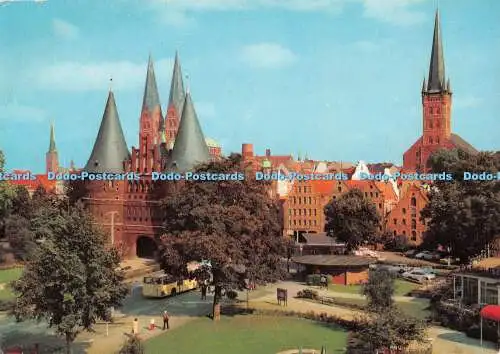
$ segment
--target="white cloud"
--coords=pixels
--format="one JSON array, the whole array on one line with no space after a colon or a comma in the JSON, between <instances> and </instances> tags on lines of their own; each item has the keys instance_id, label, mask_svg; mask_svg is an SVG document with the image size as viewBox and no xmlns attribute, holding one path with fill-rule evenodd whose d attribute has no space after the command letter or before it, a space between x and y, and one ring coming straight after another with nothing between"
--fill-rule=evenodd
<instances>
[{"instance_id":1,"label":"white cloud","mask_svg":"<svg viewBox=\"0 0 500 354\"><path fill-rule=\"evenodd\" d=\"M14 122L27 122L25 121L34 122L41 122L47 118L47 113L42 109L34 107L24 105L20 105L16 102L12 102L2 106L0 106L0 121L8 120Z\"/></svg>"},{"instance_id":2,"label":"white cloud","mask_svg":"<svg viewBox=\"0 0 500 354\"><path fill-rule=\"evenodd\" d=\"M34 78L35 85L46 90L80 91L99 90L107 88L112 77L113 89L124 90L133 89L144 85L147 67L147 62L137 63L126 61L85 63L73 61L69 62L63 62L38 68L29 74ZM173 63L172 59L162 59L155 62L155 71L157 82L169 81Z\"/></svg>"},{"instance_id":3,"label":"white cloud","mask_svg":"<svg viewBox=\"0 0 500 354\"><path fill-rule=\"evenodd\" d=\"M164 21L172 25L184 25L194 20L189 15L196 12L221 11L246 11L260 9L277 9L300 12L320 12L324 13L337 14L341 13L346 5L354 3L361 3L364 9L363 14L366 18L371 18L397 25L411 25L423 21L426 17L424 13L412 9L413 6L426 0L150 0L153 10L161 15Z\"/></svg>"},{"instance_id":4,"label":"white cloud","mask_svg":"<svg viewBox=\"0 0 500 354\"><path fill-rule=\"evenodd\" d=\"M362 0L364 9L364 16L370 18L397 25L413 25L424 21L428 17L424 12L415 10L412 7L426 0L399 0L395 1L383 0Z\"/></svg>"},{"instance_id":5,"label":"white cloud","mask_svg":"<svg viewBox=\"0 0 500 354\"><path fill-rule=\"evenodd\" d=\"M258 68L275 68L287 66L295 62L297 59L296 55L289 49L278 44L274 43L259 43L257 44L247 45L242 48L240 55L241 60L253 67Z\"/></svg>"},{"instance_id":6,"label":"white cloud","mask_svg":"<svg viewBox=\"0 0 500 354\"><path fill-rule=\"evenodd\" d=\"M80 32L78 27L66 21L57 18L52 20L52 28L55 35L61 38L69 40L75 39L79 36L79 32Z\"/></svg>"},{"instance_id":7,"label":"white cloud","mask_svg":"<svg viewBox=\"0 0 500 354\"><path fill-rule=\"evenodd\" d=\"M453 104L454 108L456 109L460 109L476 107L480 105L483 101L483 99L475 96L466 96L464 97L455 97Z\"/></svg>"}]
</instances>

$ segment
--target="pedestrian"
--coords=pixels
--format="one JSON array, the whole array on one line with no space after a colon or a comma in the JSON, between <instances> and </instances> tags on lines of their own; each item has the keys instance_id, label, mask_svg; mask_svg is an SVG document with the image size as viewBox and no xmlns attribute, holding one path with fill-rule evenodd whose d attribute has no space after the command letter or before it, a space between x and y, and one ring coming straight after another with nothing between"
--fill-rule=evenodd
<instances>
[{"instance_id":1,"label":"pedestrian","mask_svg":"<svg viewBox=\"0 0 500 354\"><path fill-rule=\"evenodd\" d=\"M201 300L206 300L207 291L207 287L204 283L201 287Z\"/></svg>"},{"instance_id":2,"label":"pedestrian","mask_svg":"<svg viewBox=\"0 0 500 354\"><path fill-rule=\"evenodd\" d=\"M169 329L169 315L166 309L163 313L163 330L168 329Z\"/></svg>"},{"instance_id":3,"label":"pedestrian","mask_svg":"<svg viewBox=\"0 0 500 354\"><path fill-rule=\"evenodd\" d=\"M138 320L136 317L133 322L132 329L132 334L137 335L139 330L139 327Z\"/></svg>"},{"instance_id":4,"label":"pedestrian","mask_svg":"<svg viewBox=\"0 0 500 354\"><path fill-rule=\"evenodd\" d=\"M150 325L149 329L150 331L155 329L155 320L153 317L150 321Z\"/></svg>"}]
</instances>

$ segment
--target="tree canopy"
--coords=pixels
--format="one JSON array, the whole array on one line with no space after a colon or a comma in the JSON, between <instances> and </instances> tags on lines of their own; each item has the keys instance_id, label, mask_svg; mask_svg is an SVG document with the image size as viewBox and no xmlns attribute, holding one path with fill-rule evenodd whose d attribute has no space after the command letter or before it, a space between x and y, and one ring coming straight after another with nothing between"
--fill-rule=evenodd
<instances>
[{"instance_id":1,"label":"tree canopy","mask_svg":"<svg viewBox=\"0 0 500 354\"><path fill-rule=\"evenodd\" d=\"M352 250L357 248L367 242L371 242L378 239L380 218L375 205L363 195L361 191L357 189L352 189L338 198L332 200L325 206L324 210L326 218L325 230L328 234L345 243L348 250Z\"/></svg>"},{"instance_id":2,"label":"tree canopy","mask_svg":"<svg viewBox=\"0 0 500 354\"><path fill-rule=\"evenodd\" d=\"M12 313L19 320L33 319L44 320L60 334L66 338L69 353L71 343L82 330L90 331L98 319L110 320L110 307L119 306L127 293L127 287L122 283L123 275L118 270L120 260L116 250L106 248L105 237L93 222L92 218L84 211L82 205L69 208L49 208L38 217L37 232L44 239L32 254L20 279L11 284L17 296L17 300Z\"/></svg>"},{"instance_id":3,"label":"tree canopy","mask_svg":"<svg viewBox=\"0 0 500 354\"><path fill-rule=\"evenodd\" d=\"M166 272L175 276L187 276L186 264L192 261L210 260L211 268L204 267L195 274L200 278L209 278L209 272L216 288L214 306L218 303L221 290L241 289L245 287L247 278L258 283L281 279L285 270L281 263L282 257L287 257L287 243L281 233L278 203L269 196L269 184L254 179L248 175L241 181L222 181L206 182L184 181L176 186L162 204L165 217L164 233L159 242L159 259L162 267ZM195 172L231 173L244 171L240 155L233 154L228 158L200 166Z\"/></svg>"},{"instance_id":4,"label":"tree canopy","mask_svg":"<svg viewBox=\"0 0 500 354\"><path fill-rule=\"evenodd\" d=\"M422 217L430 219L424 239L425 246L433 248L440 245L450 249L452 256L460 258L462 263L479 254L494 242L500 235L500 181L496 180L487 181L469 180L464 180L464 172L483 173L497 173L500 169L500 155L487 152L482 152L476 155L470 155L458 150L445 151L441 150L431 156L430 164L432 171L437 173L445 171L454 175L455 179L451 181L437 181L431 191L429 204L422 210Z\"/></svg>"},{"instance_id":5,"label":"tree canopy","mask_svg":"<svg viewBox=\"0 0 500 354\"><path fill-rule=\"evenodd\" d=\"M374 270L370 270L369 275L368 282L362 286L361 293L367 297L368 301L368 305L371 310L382 312L390 308L394 305L393 297L395 289L395 278L389 271L381 269Z\"/></svg>"}]
</instances>

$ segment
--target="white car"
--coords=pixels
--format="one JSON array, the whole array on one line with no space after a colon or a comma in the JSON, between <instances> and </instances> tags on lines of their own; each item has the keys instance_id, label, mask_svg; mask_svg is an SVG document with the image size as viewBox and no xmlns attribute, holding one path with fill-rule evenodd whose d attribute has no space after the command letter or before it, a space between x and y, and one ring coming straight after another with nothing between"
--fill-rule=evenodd
<instances>
[{"instance_id":1,"label":"white car","mask_svg":"<svg viewBox=\"0 0 500 354\"><path fill-rule=\"evenodd\" d=\"M432 260L436 260L440 258L439 255L428 251L423 251L423 252L416 254L415 257L417 259Z\"/></svg>"},{"instance_id":2,"label":"white car","mask_svg":"<svg viewBox=\"0 0 500 354\"><path fill-rule=\"evenodd\" d=\"M423 282L432 280L436 278L436 274L426 272L422 270L412 270L402 274L402 277L418 281L419 282Z\"/></svg>"}]
</instances>

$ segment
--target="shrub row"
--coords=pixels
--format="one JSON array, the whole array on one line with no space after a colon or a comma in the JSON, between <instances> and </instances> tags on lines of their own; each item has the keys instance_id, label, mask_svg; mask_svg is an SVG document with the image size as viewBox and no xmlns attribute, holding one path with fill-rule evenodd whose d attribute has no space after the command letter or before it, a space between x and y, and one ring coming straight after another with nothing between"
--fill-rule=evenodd
<instances>
[{"instance_id":1,"label":"shrub row","mask_svg":"<svg viewBox=\"0 0 500 354\"><path fill-rule=\"evenodd\" d=\"M364 310L366 309L364 305L355 304L355 303L344 302L341 300L336 299L332 297L323 296L319 296L318 292L314 290L309 289L305 289L298 292L296 296L298 298L310 299L317 303L331 305L335 305L349 308L359 310Z\"/></svg>"}]
</instances>

